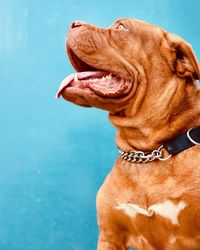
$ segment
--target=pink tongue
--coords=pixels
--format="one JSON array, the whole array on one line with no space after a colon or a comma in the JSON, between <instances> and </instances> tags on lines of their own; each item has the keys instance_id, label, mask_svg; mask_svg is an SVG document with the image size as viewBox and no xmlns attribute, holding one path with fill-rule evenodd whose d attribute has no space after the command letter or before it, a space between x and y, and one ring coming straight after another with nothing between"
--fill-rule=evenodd
<instances>
[{"instance_id":1,"label":"pink tongue","mask_svg":"<svg viewBox=\"0 0 200 250\"><path fill-rule=\"evenodd\" d=\"M61 83L58 91L56 95L57 100L58 99L62 93L65 88L74 80L75 76L76 75L79 80L80 80L94 76L97 77L102 77L107 75L108 73L101 71L87 71L83 72L80 72L74 73L66 77Z\"/></svg>"}]
</instances>

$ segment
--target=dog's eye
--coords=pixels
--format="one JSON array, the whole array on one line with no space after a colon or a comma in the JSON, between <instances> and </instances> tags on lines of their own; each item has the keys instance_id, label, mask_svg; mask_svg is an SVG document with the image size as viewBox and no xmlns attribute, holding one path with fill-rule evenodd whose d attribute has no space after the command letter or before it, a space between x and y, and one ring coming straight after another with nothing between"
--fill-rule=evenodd
<instances>
[{"instance_id":1,"label":"dog's eye","mask_svg":"<svg viewBox=\"0 0 200 250\"><path fill-rule=\"evenodd\" d=\"M118 24L120 25L116 25L115 24L114 29L120 30L127 29L123 24Z\"/></svg>"},{"instance_id":2,"label":"dog's eye","mask_svg":"<svg viewBox=\"0 0 200 250\"><path fill-rule=\"evenodd\" d=\"M125 27L121 24L116 28L120 30L122 29L125 29Z\"/></svg>"}]
</instances>

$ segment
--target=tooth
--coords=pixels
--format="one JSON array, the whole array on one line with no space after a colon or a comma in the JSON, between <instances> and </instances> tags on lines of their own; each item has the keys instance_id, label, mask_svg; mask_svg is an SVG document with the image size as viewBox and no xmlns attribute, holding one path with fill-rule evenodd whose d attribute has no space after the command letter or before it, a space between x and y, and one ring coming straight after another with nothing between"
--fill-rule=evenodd
<instances>
[{"instance_id":1,"label":"tooth","mask_svg":"<svg viewBox=\"0 0 200 250\"><path fill-rule=\"evenodd\" d=\"M74 79L77 83L79 81L77 76L77 72L74 77Z\"/></svg>"},{"instance_id":2,"label":"tooth","mask_svg":"<svg viewBox=\"0 0 200 250\"><path fill-rule=\"evenodd\" d=\"M112 80L112 74L111 73L105 77L110 80L111 78Z\"/></svg>"}]
</instances>

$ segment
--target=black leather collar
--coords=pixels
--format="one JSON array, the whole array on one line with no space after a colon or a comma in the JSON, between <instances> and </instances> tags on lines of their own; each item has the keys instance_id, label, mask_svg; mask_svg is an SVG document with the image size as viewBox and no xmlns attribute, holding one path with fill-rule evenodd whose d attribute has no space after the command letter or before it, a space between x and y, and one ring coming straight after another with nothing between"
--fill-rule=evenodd
<instances>
[{"instance_id":1,"label":"black leather collar","mask_svg":"<svg viewBox=\"0 0 200 250\"><path fill-rule=\"evenodd\" d=\"M188 130L187 132L180 135L174 139L168 142L164 143L164 147L165 147L169 154L173 155L185 150L195 145L200 145L200 126L198 127L194 127Z\"/></svg>"},{"instance_id":2,"label":"black leather collar","mask_svg":"<svg viewBox=\"0 0 200 250\"><path fill-rule=\"evenodd\" d=\"M188 130L187 132L180 135L172 140L167 142L162 145L157 149L146 153L142 151L130 151L130 152L119 149L119 152L122 158L127 161L133 163L145 163L150 162L156 160L160 160L164 161L168 160L171 156L176 154L189 148L196 145L200 145L200 126L198 127L194 127ZM168 154L166 157L163 152L163 148L167 150Z\"/></svg>"}]
</instances>

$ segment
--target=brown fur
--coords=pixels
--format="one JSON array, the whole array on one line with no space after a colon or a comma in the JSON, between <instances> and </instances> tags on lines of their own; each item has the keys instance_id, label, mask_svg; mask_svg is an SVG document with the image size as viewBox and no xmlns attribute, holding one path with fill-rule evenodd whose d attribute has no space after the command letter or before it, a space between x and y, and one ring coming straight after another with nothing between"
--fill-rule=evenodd
<instances>
[{"instance_id":1,"label":"brown fur","mask_svg":"<svg viewBox=\"0 0 200 250\"><path fill-rule=\"evenodd\" d=\"M178 36L169 33L153 25L133 19L120 19L113 26L106 29L99 28L86 23L81 23L80 27L71 29L68 35L67 44L83 61L96 68L118 74L132 80L134 84L129 94L120 98L104 98L91 94L83 96L69 94L67 89L62 93L64 98L80 105L92 106L109 111L109 118L117 129L116 143L123 150L140 150L148 152L156 149L165 142L194 126L200 126L200 92L194 81L200 78L199 66L191 46ZM128 163L119 157L98 193L97 198L98 223L100 231L98 250L110 250L134 248L140 250L170 250L174 249L195 250L200 250L200 150L199 146L194 146L163 162L159 161L154 161L150 163L138 164ZM188 206L179 214L179 225L174 225L167 219L155 213L151 218L139 214L133 219L121 210L116 209L117 204L130 203L137 204L145 210L153 204L161 203L166 200L172 200L176 205L180 201L184 201ZM120 30L115 28L121 24L127 28Z\"/></svg>"}]
</instances>

